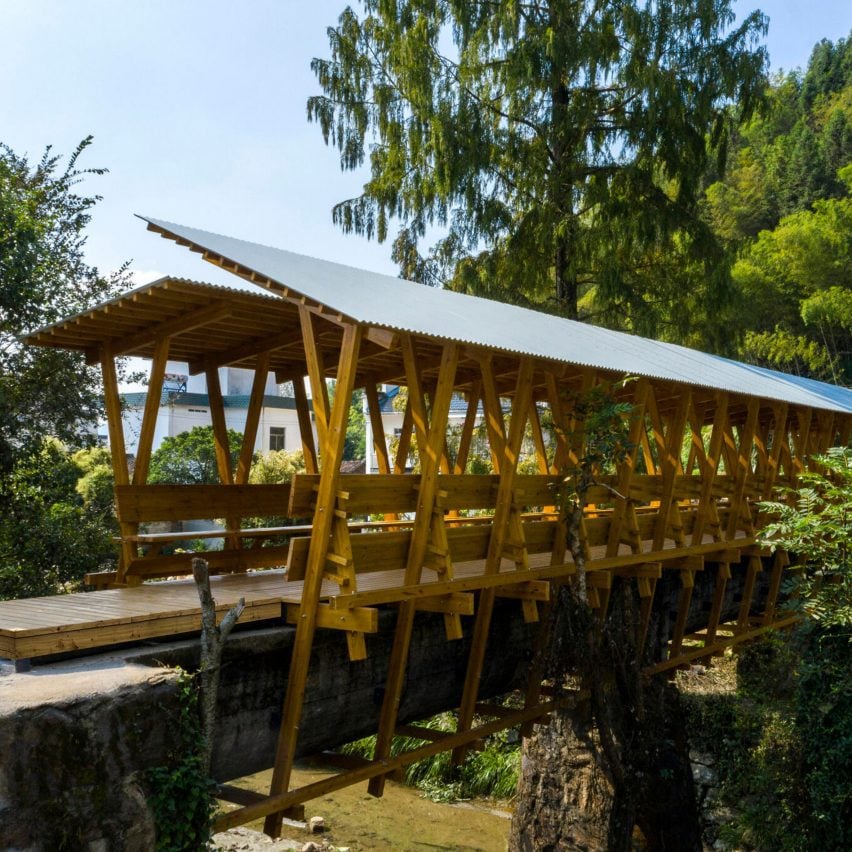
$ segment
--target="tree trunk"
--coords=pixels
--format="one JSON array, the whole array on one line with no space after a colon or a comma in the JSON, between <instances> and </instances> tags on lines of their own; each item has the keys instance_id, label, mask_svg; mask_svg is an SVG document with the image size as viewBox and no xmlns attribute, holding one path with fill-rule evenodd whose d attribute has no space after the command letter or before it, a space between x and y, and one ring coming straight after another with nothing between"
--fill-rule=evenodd
<instances>
[{"instance_id":1,"label":"tree trunk","mask_svg":"<svg viewBox=\"0 0 852 852\"><path fill-rule=\"evenodd\" d=\"M216 717L216 711L222 651L228 636L243 612L245 603L243 597L227 612L218 627L216 621L216 604L211 592L208 563L200 558L194 558L191 564L201 606L201 618L202 622L199 677L201 697L201 718L204 743L202 757L204 771L209 776L212 763Z\"/></svg>"},{"instance_id":2,"label":"tree trunk","mask_svg":"<svg viewBox=\"0 0 852 852\"><path fill-rule=\"evenodd\" d=\"M578 284L575 263L572 262L572 257L575 228L573 224L569 228L569 234L558 239L554 262L556 295L559 311L563 316L574 320L578 320Z\"/></svg>"},{"instance_id":3,"label":"tree trunk","mask_svg":"<svg viewBox=\"0 0 852 852\"><path fill-rule=\"evenodd\" d=\"M510 837L510 849L522 852L549 852L553 850L597 850L606 848L609 821L613 798L612 780L601 758L598 739L592 720L590 701L584 700L571 711L564 710L553 714L549 725L536 727L533 736L524 741L518 797Z\"/></svg>"},{"instance_id":4,"label":"tree trunk","mask_svg":"<svg viewBox=\"0 0 852 852\"><path fill-rule=\"evenodd\" d=\"M684 729L675 688L662 677L643 678L632 642L638 620L636 600L625 583L613 587L611 613L601 629L593 615L564 587L555 598L553 615L544 629L550 630L550 656L545 667L554 683L564 682L567 671L574 671L584 698L574 709L554 714L549 727L538 726L524 745L518 799L510 837L510 850L628 850L634 847L637 827L648 849L687 852L701 849L700 828Z\"/></svg>"}]
</instances>

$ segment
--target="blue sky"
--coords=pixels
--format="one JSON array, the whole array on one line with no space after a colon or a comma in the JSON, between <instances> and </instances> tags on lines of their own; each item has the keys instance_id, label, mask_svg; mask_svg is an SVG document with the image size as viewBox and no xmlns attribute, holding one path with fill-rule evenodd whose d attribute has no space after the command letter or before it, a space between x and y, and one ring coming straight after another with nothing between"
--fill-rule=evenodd
<instances>
[{"instance_id":1,"label":"blue sky","mask_svg":"<svg viewBox=\"0 0 852 852\"><path fill-rule=\"evenodd\" d=\"M309 67L311 57L328 55L325 27L335 22L344 4L341 0L245 0L144 0L0 0L0 141L36 160L48 143L64 154L89 133L96 139L81 165L109 167L110 175L88 181L85 190L104 196L89 230L88 260L107 271L130 259L141 281L166 273L230 284L236 279L150 233L132 214L138 212L383 272L395 273L388 246L341 234L331 223L332 204L356 193L364 176L340 171L336 152L324 146L317 126L305 121L305 99L319 90ZM803 67L816 40L846 36L852 24L851 6L838 0L816 0L807 4L788 0L737 3L735 9L744 14L758 5L771 17L768 45L773 69Z\"/></svg>"}]
</instances>

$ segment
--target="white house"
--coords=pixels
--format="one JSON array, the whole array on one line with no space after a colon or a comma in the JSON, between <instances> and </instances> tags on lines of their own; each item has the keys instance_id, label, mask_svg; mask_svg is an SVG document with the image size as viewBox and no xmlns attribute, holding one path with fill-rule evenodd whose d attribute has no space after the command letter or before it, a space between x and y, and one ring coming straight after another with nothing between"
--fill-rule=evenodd
<instances>
[{"instance_id":1,"label":"white house","mask_svg":"<svg viewBox=\"0 0 852 852\"><path fill-rule=\"evenodd\" d=\"M189 376L184 364L169 361L154 435L153 450L157 449L165 437L172 437L198 426L209 426L211 422L209 401L204 374ZM267 381L254 450L264 453L273 450L295 451L302 448L295 401L292 397L282 395L273 375ZM219 371L227 428L244 432L249 398L254 375L253 371L223 366ZM130 392L122 394L124 435L127 454L136 455L143 413L148 392Z\"/></svg>"}]
</instances>

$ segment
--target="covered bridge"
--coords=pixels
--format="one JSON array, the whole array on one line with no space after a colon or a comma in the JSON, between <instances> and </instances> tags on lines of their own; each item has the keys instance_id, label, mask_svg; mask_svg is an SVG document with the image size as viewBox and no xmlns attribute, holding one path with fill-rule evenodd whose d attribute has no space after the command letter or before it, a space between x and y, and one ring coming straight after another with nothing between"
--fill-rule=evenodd
<instances>
[{"instance_id":1,"label":"covered bridge","mask_svg":"<svg viewBox=\"0 0 852 852\"><path fill-rule=\"evenodd\" d=\"M167 278L28 336L27 343L84 351L103 371L121 537L118 571L88 577L101 591L53 599L0 603L0 656L23 658L196 629L200 619L194 589L188 581L142 582L188 572L190 554L163 554L163 545L179 543L179 534L146 532L146 522L216 517L225 519L224 547L209 554L217 603L223 609L244 595L247 621L284 616L297 625L272 786L268 797L223 787L221 796L240 805L218 818L219 829L265 816L267 831L275 835L285 810L331 789L365 779L377 795L388 772L429 754L464 747L494 730L539 719L554 707L533 672L522 710L482 707L477 692L496 598L513 598L528 622L537 622L554 586L575 572L558 493L582 453L582 402L595 387L629 405L629 449L614 472L601 471L586 494L580 539L587 561L590 603L603 615L613 582L634 582L642 604L642 631L648 631L658 579L673 571L681 583L678 611L667 647L649 671L668 670L792 621L776 607L786 555L763 550L755 541L760 519L756 503L795 481L814 453L848 442L852 428L852 391L687 349L343 266L150 218L148 228L267 291L254 293ZM380 607L397 608L395 639L379 718L375 759L319 786L289 790L315 630L344 630L351 660L367 656ZM440 739L423 729L424 746L403 756L389 757L417 611L442 612L447 640L459 637L472 619L472 639L456 733ZM167 359L180 360L207 377L221 483L213 486L147 485L153 429ZM285 485L247 484L260 401L268 373L293 382L307 469ZM126 354L152 359L148 401L132 476L124 452L114 358ZM255 369L255 383L240 461L232 471L216 370L225 364ZM380 475L340 474L351 393L365 389ZM403 428L394 454L385 443L376 385L385 381L408 388ZM701 631L686 633L696 572L713 573L713 594ZM491 474L467 474L477 410L484 411ZM446 437L449 406L457 393L468 399L468 415L451 448ZM726 589L735 571L743 591L736 620L722 621ZM243 519L260 516L285 518L287 527L247 528ZM534 472L517 470L525 440L533 448ZM411 446L417 449L419 473L405 473ZM770 574L760 601L755 594L759 573ZM326 380L337 382L331 401Z\"/></svg>"}]
</instances>

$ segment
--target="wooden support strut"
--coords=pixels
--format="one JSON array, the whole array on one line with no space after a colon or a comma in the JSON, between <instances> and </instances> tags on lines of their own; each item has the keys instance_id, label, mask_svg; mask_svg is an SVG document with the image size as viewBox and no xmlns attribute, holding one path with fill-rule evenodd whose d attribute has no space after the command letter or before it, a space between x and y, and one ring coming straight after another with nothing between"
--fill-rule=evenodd
<instances>
[{"instance_id":1,"label":"wooden support strut","mask_svg":"<svg viewBox=\"0 0 852 852\"><path fill-rule=\"evenodd\" d=\"M162 400L162 391L168 356L170 338L164 337L156 341L154 354L151 365L146 398L139 438L133 476L133 485L142 485L147 482L147 478L157 420Z\"/></svg>"},{"instance_id":2,"label":"wooden support strut","mask_svg":"<svg viewBox=\"0 0 852 852\"><path fill-rule=\"evenodd\" d=\"M630 448L619 466L616 489L621 496L617 497L610 526L606 552L608 557L618 555L620 543L626 538L632 552L638 552L639 546L638 532L633 504L630 498L630 488L636 465L636 458L641 435L645 430L645 413L649 396L652 392L649 381L642 377L636 387L629 436ZM605 612L601 612L601 617L605 617Z\"/></svg>"},{"instance_id":3,"label":"wooden support strut","mask_svg":"<svg viewBox=\"0 0 852 852\"><path fill-rule=\"evenodd\" d=\"M375 452L379 474L383 475L391 473L391 464L384 429L376 384L374 381L367 381L365 388L365 394L371 426L373 446Z\"/></svg>"},{"instance_id":4,"label":"wooden support strut","mask_svg":"<svg viewBox=\"0 0 852 852\"><path fill-rule=\"evenodd\" d=\"M439 466L443 448L458 359L458 346L454 343L444 343L436 393L433 400L431 422L428 422L414 347L410 335L401 335L400 339L409 389L408 409L416 429L421 466L421 475L417 507L405 572L406 585L420 582L430 534L435 518L435 499L437 495ZM375 750L375 760L383 761L388 758L395 729L406 669L417 602L406 598L399 606L386 686L380 715ZM368 791L372 796L382 796L386 776L377 775L369 780ZM459 617L457 613L445 613L445 623L455 625Z\"/></svg>"},{"instance_id":5,"label":"wooden support strut","mask_svg":"<svg viewBox=\"0 0 852 852\"><path fill-rule=\"evenodd\" d=\"M113 353L105 346L100 351L100 356L104 388L104 397L115 486L125 486L129 484L129 477L121 412L121 402L119 394ZM119 519L119 525L121 537L120 556L116 578L117 583L137 584L142 581L132 578L128 578L126 574L128 567L136 556L136 545L129 539L138 532L138 524L125 522Z\"/></svg>"},{"instance_id":6,"label":"wooden support strut","mask_svg":"<svg viewBox=\"0 0 852 852\"><path fill-rule=\"evenodd\" d=\"M224 406L219 377L218 368L211 367L206 370L206 382L209 400L215 453L219 480L222 485L231 485L233 481L233 472L231 464L231 451L227 429ZM238 549L242 548L242 539L235 533L239 530L241 518L235 516L225 518L226 529L233 534L227 537L227 544L229 548Z\"/></svg>"},{"instance_id":7,"label":"wooden support strut","mask_svg":"<svg viewBox=\"0 0 852 852\"><path fill-rule=\"evenodd\" d=\"M303 377L299 376L293 380L294 396L306 471L309 475L318 473L319 469L316 446L314 441L313 428L308 400Z\"/></svg>"},{"instance_id":8,"label":"wooden support strut","mask_svg":"<svg viewBox=\"0 0 852 852\"><path fill-rule=\"evenodd\" d=\"M313 530L294 643L270 792L270 796L279 796L287 791L292 770L314 635L317 624L318 607L337 491L349 409L362 334L360 326L346 325L343 330L337 374L337 390L330 416L326 418L328 402L325 377L317 364L313 313L301 306L300 315L317 420L322 408L323 422L321 459L322 468L313 521ZM271 837L279 837L283 816L282 811L268 813L263 830Z\"/></svg>"},{"instance_id":9,"label":"wooden support strut","mask_svg":"<svg viewBox=\"0 0 852 852\"><path fill-rule=\"evenodd\" d=\"M753 519L749 508L745 500L745 492L746 486L753 473L752 466L752 451L754 443L760 408L760 401L755 398L749 399L746 421L740 433L740 439L737 451L734 492L731 496L726 537L730 540L734 539L737 531L742 528L749 534L753 533L754 529Z\"/></svg>"},{"instance_id":10,"label":"wooden support strut","mask_svg":"<svg viewBox=\"0 0 852 852\"><path fill-rule=\"evenodd\" d=\"M669 531L676 545L682 545L684 540L677 503L674 498L676 480L680 467L680 455L689 408L691 404L691 389L685 389L681 393L677 409L670 421L661 452L662 482L658 517L654 533L653 550L662 550Z\"/></svg>"},{"instance_id":11,"label":"wooden support strut","mask_svg":"<svg viewBox=\"0 0 852 852\"><path fill-rule=\"evenodd\" d=\"M716 404L710 441L701 472L701 488L691 541L693 546L702 544L705 529L710 525L714 535L714 539L719 540L718 521L715 498L713 494L713 486L721 458L723 441L728 422L729 395L720 391L716 396ZM700 440L700 427L697 435Z\"/></svg>"},{"instance_id":12,"label":"wooden support strut","mask_svg":"<svg viewBox=\"0 0 852 852\"><path fill-rule=\"evenodd\" d=\"M499 573L513 509L514 481L524 432L532 397L533 362L527 358L522 359L518 370L508 436L505 435L502 411L494 380L490 356L484 356L480 362L483 382L483 396L495 471L500 477L491 535L484 571L486 575ZM496 593L494 588L481 590L458 720L458 732L466 731L471 727L478 697L479 683L484 661ZM454 751L453 762L457 765L464 759L465 747L461 746Z\"/></svg>"},{"instance_id":13,"label":"wooden support strut","mask_svg":"<svg viewBox=\"0 0 852 852\"><path fill-rule=\"evenodd\" d=\"M254 377L247 412L242 446L235 476L235 483L244 485L248 480L255 445L267 378L270 358L270 353L266 352L259 355L256 362Z\"/></svg>"}]
</instances>

